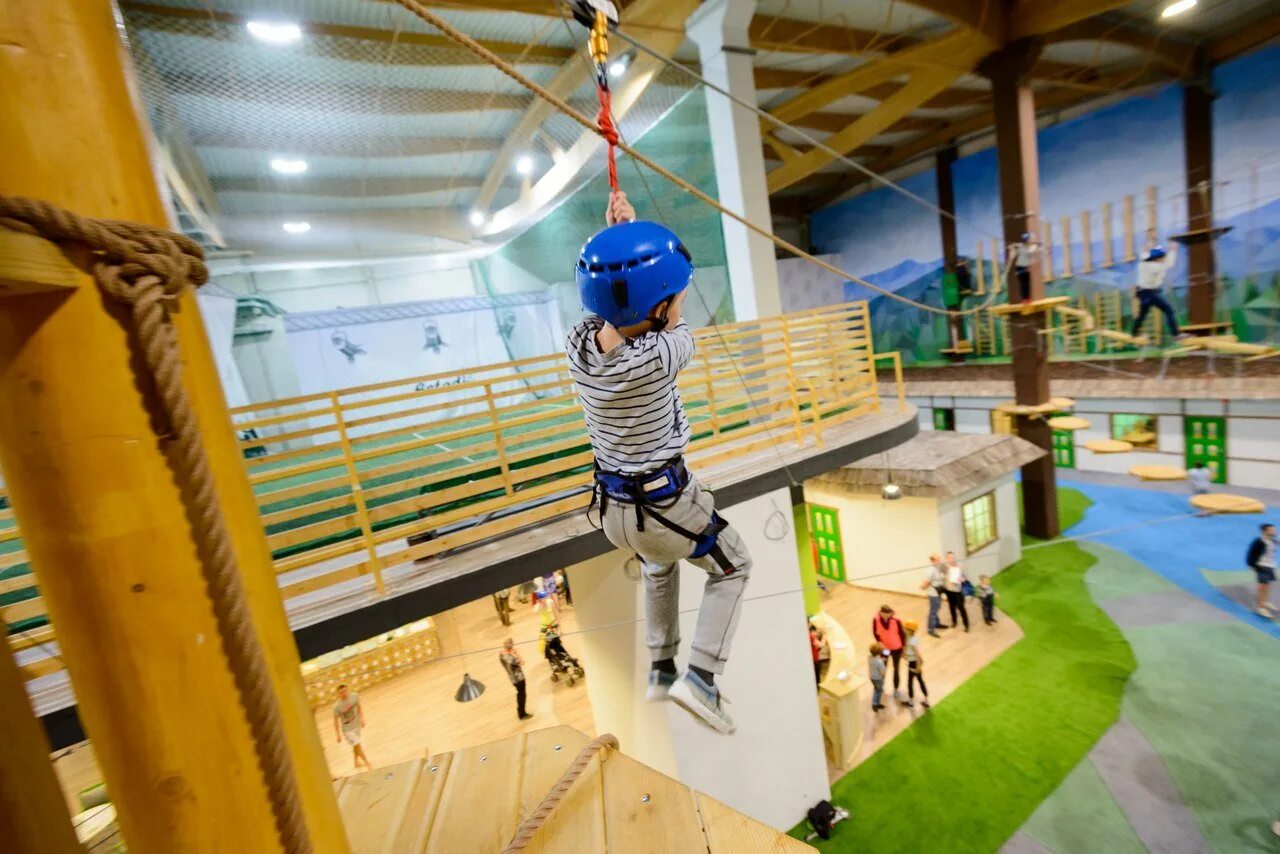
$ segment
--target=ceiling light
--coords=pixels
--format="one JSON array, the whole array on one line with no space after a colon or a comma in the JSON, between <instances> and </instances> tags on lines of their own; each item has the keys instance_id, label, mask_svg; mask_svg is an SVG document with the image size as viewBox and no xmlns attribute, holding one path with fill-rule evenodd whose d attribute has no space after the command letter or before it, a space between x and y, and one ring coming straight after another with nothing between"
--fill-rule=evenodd
<instances>
[{"instance_id":1,"label":"ceiling light","mask_svg":"<svg viewBox=\"0 0 1280 854\"><path fill-rule=\"evenodd\" d=\"M1161 13L1161 18L1170 18L1188 11L1197 5L1197 0L1176 0L1163 9Z\"/></svg>"},{"instance_id":2,"label":"ceiling light","mask_svg":"<svg viewBox=\"0 0 1280 854\"><path fill-rule=\"evenodd\" d=\"M532 173L534 165L532 157L528 155L523 155L516 160L516 171L521 175L528 175Z\"/></svg>"},{"instance_id":3,"label":"ceiling light","mask_svg":"<svg viewBox=\"0 0 1280 854\"><path fill-rule=\"evenodd\" d=\"M486 217L484 213L478 210L472 210L469 215L469 220L472 226L479 227L485 223Z\"/></svg>"},{"instance_id":4,"label":"ceiling light","mask_svg":"<svg viewBox=\"0 0 1280 854\"><path fill-rule=\"evenodd\" d=\"M282 227L285 232L296 235L305 234L311 230L311 226L309 222L301 221L296 222L286 222L282 223Z\"/></svg>"},{"instance_id":5,"label":"ceiling light","mask_svg":"<svg viewBox=\"0 0 1280 854\"><path fill-rule=\"evenodd\" d=\"M308 162L301 159L275 158L270 161L270 166L275 172L288 175L300 174L306 172L308 168Z\"/></svg>"},{"instance_id":6,"label":"ceiling light","mask_svg":"<svg viewBox=\"0 0 1280 854\"><path fill-rule=\"evenodd\" d=\"M627 67L627 62L623 59L617 59L608 65L608 72L611 77L619 77L626 73Z\"/></svg>"},{"instance_id":7,"label":"ceiling light","mask_svg":"<svg viewBox=\"0 0 1280 854\"><path fill-rule=\"evenodd\" d=\"M250 34L261 41L273 44L291 44L301 39L303 30L295 23L256 21L249 21L246 26Z\"/></svg>"}]
</instances>

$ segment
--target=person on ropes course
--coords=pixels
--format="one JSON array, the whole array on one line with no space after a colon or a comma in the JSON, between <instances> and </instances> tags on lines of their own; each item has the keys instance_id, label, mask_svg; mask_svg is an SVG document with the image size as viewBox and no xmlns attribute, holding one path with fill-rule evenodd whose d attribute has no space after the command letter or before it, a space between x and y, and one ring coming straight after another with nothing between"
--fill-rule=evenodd
<instances>
[{"instance_id":1,"label":"person on ropes course","mask_svg":"<svg viewBox=\"0 0 1280 854\"><path fill-rule=\"evenodd\" d=\"M714 678L724 672L752 562L742 538L716 512L713 499L684 464L683 454L690 440L690 428L675 381L694 356L694 338L681 313L693 269L692 257L676 235L660 224L638 220L624 192L613 191L606 217L607 227L586 241L577 262L576 277L583 306L589 314L567 334L568 367L582 404L596 463L594 504L598 499L601 528L614 546L638 553L646 598L647 640L652 662L646 697L651 701L672 700L718 732L728 734L736 730ZM677 564L685 559L705 570L707 577L686 673L681 678L674 661L680 645Z\"/></svg>"}]
</instances>

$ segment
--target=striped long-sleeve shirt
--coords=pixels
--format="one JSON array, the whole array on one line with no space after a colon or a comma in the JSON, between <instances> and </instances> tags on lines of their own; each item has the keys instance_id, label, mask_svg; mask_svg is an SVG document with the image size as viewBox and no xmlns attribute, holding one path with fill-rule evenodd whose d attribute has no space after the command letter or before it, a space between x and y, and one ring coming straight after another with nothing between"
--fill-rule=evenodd
<instances>
[{"instance_id":1,"label":"striped long-sleeve shirt","mask_svg":"<svg viewBox=\"0 0 1280 854\"><path fill-rule=\"evenodd\" d=\"M682 321L670 329L626 340L608 352L601 352L595 338L604 321L594 315L581 321L568 333L566 347L570 374L576 384L596 459L603 469L630 474L652 471L684 451L690 439L690 429L676 384L677 373L690 363L694 353L694 339L686 323Z\"/></svg>"}]
</instances>

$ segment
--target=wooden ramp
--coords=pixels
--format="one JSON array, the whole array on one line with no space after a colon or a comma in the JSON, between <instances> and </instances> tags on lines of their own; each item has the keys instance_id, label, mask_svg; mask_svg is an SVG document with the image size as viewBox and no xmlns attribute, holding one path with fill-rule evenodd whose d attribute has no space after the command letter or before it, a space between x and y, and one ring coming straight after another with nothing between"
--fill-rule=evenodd
<instances>
[{"instance_id":1,"label":"wooden ramp","mask_svg":"<svg viewBox=\"0 0 1280 854\"><path fill-rule=\"evenodd\" d=\"M533 811L586 744L587 737L575 729L561 726L518 735L499 741L390 766L335 781L339 804L353 854L418 854L422 852L485 854L502 851L522 821ZM527 847L528 852L635 854L703 852L718 854L813 851L811 847L735 811L615 750L598 753Z\"/></svg>"}]
</instances>

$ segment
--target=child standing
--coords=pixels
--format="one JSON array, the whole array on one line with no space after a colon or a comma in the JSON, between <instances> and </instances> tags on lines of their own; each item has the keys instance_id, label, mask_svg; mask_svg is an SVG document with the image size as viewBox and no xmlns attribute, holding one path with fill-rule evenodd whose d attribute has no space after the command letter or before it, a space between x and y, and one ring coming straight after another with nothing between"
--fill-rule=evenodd
<instances>
[{"instance_id":1,"label":"child standing","mask_svg":"<svg viewBox=\"0 0 1280 854\"><path fill-rule=\"evenodd\" d=\"M913 707L915 684L919 684L922 695L921 707L930 708L927 689L923 677L923 656L920 650L920 639L918 635L918 624L913 621L907 621L903 624L907 634L907 642L905 648L905 656L908 666L908 700L903 704L907 707Z\"/></svg>"},{"instance_id":2,"label":"child standing","mask_svg":"<svg viewBox=\"0 0 1280 854\"><path fill-rule=\"evenodd\" d=\"M984 621L986 625L993 625L996 621L994 614L994 605L997 594L993 587L989 576L981 574L977 593L981 602Z\"/></svg>"},{"instance_id":3,"label":"child standing","mask_svg":"<svg viewBox=\"0 0 1280 854\"><path fill-rule=\"evenodd\" d=\"M580 296L589 315L568 333L566 349L569 368L581 401L596 463L596 497L599 501L601 526L613 545L639 554L646 597L647 640L652 662L646 698L654 702L669 698L722 734L735 730L715 683L715 676L724 671L752 561L740 536L716 513L713 500L684 464L683 456L691 434L676 385L677 373L689 364L694 354L694 338L680 311L693 272L691 257L674 233L657 223L638 221L623 192L612 193L605 228L585 243L575 269ZM678 562L685 558L708 573L686 674L679 678L674 659L679 647Z\"/></svg>"},{"instance_id":4,"label":"child standing","mask_svg":"<svg viewBox=\"0 0 1280 854\"><path fill-rule=\"evenodd\" d=\"M872 643L869 650L870 656L868 663L869 677L873 687L872 712L878 712L884 708L882 703L884 684L887 668L884 656L886 649L879 643Z\"/></svg>"}]
</instances>

